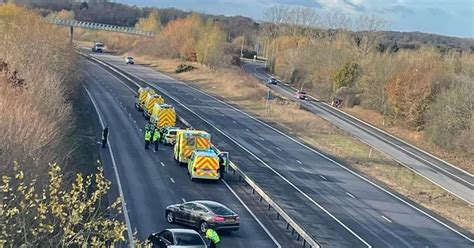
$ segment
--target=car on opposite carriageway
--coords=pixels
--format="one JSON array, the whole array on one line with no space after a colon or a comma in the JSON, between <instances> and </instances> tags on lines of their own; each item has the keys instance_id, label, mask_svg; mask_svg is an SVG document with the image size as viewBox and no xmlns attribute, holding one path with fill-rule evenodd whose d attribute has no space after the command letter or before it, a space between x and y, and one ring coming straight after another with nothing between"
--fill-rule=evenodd
<instances>
[{"instance_id":1,"label":"car on opposite carriageway","mask_svg":"<svg viewBox=\"0 0 474 248\"><path fill-rule=\"evenodd\" d=\"M200 200L198 201L192 201L181 204L176 204L168 206L165 210L165 216L168 223L179 223L197 228L204 234L209 227L215 230L222 230L235 231L239 229L240 221L239 215L229 208L222 204L217 202L204 200Z\"/></svg>"},{"instance_id":2,"label":"car on opposite carriageway","mask_svg":"<svg viewBox=\"0 0 474 248\"><path fill-rule=\"evenodd\" d=\"M279 82L275 77L271 77L267 82L267 84L270 84L277 85Z\"/></svg>"}]
</instances>

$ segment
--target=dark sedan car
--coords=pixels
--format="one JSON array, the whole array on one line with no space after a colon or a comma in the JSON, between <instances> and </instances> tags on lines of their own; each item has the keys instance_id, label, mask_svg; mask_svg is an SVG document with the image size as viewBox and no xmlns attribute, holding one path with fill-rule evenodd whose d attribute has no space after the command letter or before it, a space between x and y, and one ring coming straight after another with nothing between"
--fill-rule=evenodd
<instances>
[{"instance_id":1,"label":"dark sedan car","mask_svg":"<svg viewBox=\"0 0 474 248\"><path fill-rule=\"evenodd\" d=\"M209 228L216 230L225 230L234 231L239 229L240 218L236 213L227 207L219 203L211 201L193 201L180 204L171 205L166 208L165 213L166 220L170 223L179 223L195 227L199 229L203 234Z\"/></svg>"},{"instance_id":2,"label":"dark sedan car","mask_svg":"<svg viewBox=\"0 0 474 248\"><path fill-rule=\"evenodd\" d=\"M266 82L269 84L274 84L275 85L279 83L279 82L276 78L272 77Z\"/></svg>"}]
</instances>

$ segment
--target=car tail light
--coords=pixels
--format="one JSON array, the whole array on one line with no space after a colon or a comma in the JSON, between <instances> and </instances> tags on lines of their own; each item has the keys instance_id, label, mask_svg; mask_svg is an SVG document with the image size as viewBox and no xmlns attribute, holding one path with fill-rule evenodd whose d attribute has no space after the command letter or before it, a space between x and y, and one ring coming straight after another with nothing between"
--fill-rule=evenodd
<instances>
[{"instance_id":1,"label":"car tail light","mask_svg":"<svg viewBox=\"0 0 474 248\"><path fill-rule=\"evenodd\" d=\"M225 218L221 216L214 216L212 220L215 222L224 222L225 220Z\"/></svg>"},{"instance_id":2,"label":"car tail light","mask_svg":"<svg viewBox=\"0 0 474 248\"><path fill-rule=\"evenodd\" d=\"M240 217L238 216L236 216L235 219L236 221L240 221Z\"/></svg>"}]
</instances>

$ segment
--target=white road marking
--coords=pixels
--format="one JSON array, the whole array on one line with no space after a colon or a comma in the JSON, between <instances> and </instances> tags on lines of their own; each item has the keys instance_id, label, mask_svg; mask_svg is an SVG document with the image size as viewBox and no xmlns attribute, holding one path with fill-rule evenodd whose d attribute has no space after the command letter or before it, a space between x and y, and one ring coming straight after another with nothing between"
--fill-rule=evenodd
<instances>
[{"instance_id":1,"label":"white road marking","mask_svg":"<svg viewBox=\"0 0 474 248\"><path fill-rule=\"evenodd\" d=\"M171 177L170 176L170 181L173 183L175 183L174 179Z\"/></svg>"},{"instance_id":2,"label":"white road marking","mask_svg":"<svg viewBox=\"0 0 474 248\"><path fill-rule=\"evenodd\" d=\"M128 213L127 205L125 200L121 183L119 175L117 166L115 160L114 153L113 153L111 144L112 144L111 138L109 137L108 143L110 144L108 150L111 157L111 160L113 165L114 173L116 178L119 191L119 194L121 199L121 203L127 228L127 232L129 243L129 247L134 248L135 246L133 240L133 236L131 224L130 219ZM83 86L92 102L100 121L102 128L105 128L104 122L101 115L96 103L89 91L85 86Z\"/></svg>"},{"instance_id":3,"label":"white road marking","mask_svg":"<svg viewBox=\"0 0 474 248\"><path fill-rule=\"evenodd\" d=\"M250 132L250 130L246 128L245 130L248 132Z\"/></svg>"},{"instance_id":4,"label":"white road marking","mask_svg":"<svg viewBox=\"0 0 474 248\"><path fill-rule=\"evenodd\" d=\"M321 175L318 176L322 178L322 179L327 180L327 178L325 176Z\"/></svg>"},{"instance_id":5,"label":"white road marking","mask_svg":"<svg viewBox=\"0 0 474 248\"><path fill-rule=\"evenodd\" d=\"M451 227L445 223L437 219L426 212L394 194L377 184L328 157L312 148L306 145L286 134L274 127L229 104L206 93L181 82L184 85L200 93L218 101L227 106L270 128L306 148L332 162L347 171L372 185L382 191L414 209L419 212L438 223L449 229L464 238L470 241L470 242L474 242L474 240L465 235L457 230ZM112 70L117 72L122 75L131 82L138 86L140 85L135 82L136 81L129 78L124 74L119 72L114 68L107 65L101 61L97 60L97 62L104 65ZM216 130L220 132L239 146L258 159L255 155L243 147L238 143L220 130L213 126ZM200 119L209 124L204 118L198 115L194 112L181 103L176 101L181 105L200 118ZM296 189L300 192L300 190L285 178L281 176L278 172L275 173L281 177ZM166 75L158 73L176 82L180 82ZM309 200L316 204L317 206L321 208L313 199L309 198ZM129 87L129 86L123 83L126 87L130 89L134 93L136 92ZM337 222L347 229L347 227L336 219ZM349 229L350 232L354 235L360 240L360 237L359 237ZM270 167L265 163L261 161L265 166L269 167L272 171L274 169ZM103 69L105 71L111 75L116 78L113 74ZM308 196L303 192L301 192L304 196L308 198ZM336 218L329 213L328 211L327 214L334 218ZM370 247L370 245L361 240L367 245ZM177 100L175 98L171 97L172 99ZM220 115L225 116L224 113ZM328 210L322 209L326 212ZM123 80L118 80L121 82ZM141 79L142 80L146 82L145 80Z\"/></svg>"},{"instance_id":6,"label":"white road marking","mask_svg":"<svg viewBox=\"0 0 474 248\"><path fill-rule=\"evenodd\" d=\"M387 222L392 223L392 221L386 217L382 215L381 218L382 218L387 221Z\"/></svg>"},{"instance_id":7,"label":"white road marking","mask_svg":"<svg viewBox=\"0 0 474 248\"><path fill-rule=\"evenodd\" d=\"M185 203L186 202L185 198L181 198L182 202Z\"/></svg>"},{"instance_id":8,"label":"white road marking","mask_svg":"<svg viewBox=\"0 0 474 248\"><path fill-rule=\"evenodd\" d=\"M139 128L139 131L142 132L142 130L143 129Z\"/></svg>"},{"instance_id":9,"label":"white road marking","mask_svg":"<svg viewBox=\"0 0 474 248\"><path fill-rule=\"evenodd\" d=\"M200 115L188 107L172 96L160 87L156 85L150 85L157 89L164 94L165 94L177 103L203 121L214 128L217 131L226 137L259 161L282 179L315 205L322 210L340 225L368 247L373 247L337 218L307 194L286 178L269 165L259 157L253 153L234 139L218 128L205 118Z\"/></svg>"},{"instance_id":10,"label":"white road marking","mask_svg":"<svg viewBox=\"0 0 474 248\"><path fill-rule=\"evenodd\" d=\"M282 151L282 149L278 147L275 148L279 151Z\"/></svg>"},{"instance_id":11,"label":"white road marking","mask_svg":"<svg viewBox=\"0 0 474 248\"><path fill-rule=\"evenodd\" d=\"M235 124L237 124L237 122L235 120L231 121Z\"/></svg>"},{"instance_id":12,"label":"white road marking","mask_svg":"<svg viewBox=\"0 0 474 248\"><path fill-rule=\"evenodd\" d=\"M297 163L302 164L303 164L301 161L297 160L296 161Z\"/></svg>"},{"instance_id":13,"label":"white road marking","mask_svg":"<svg viewBox=\"0 0 474 248\"><path fill-rule=\"evenodd\" d=\"M355 196L354 196L348 192L345 193L352 198L356 199L355 198Z\"/></svg>"},{"instance_id":14,"label":"white road marking","mask_svg":"<svg viewBox=\"0 0 474 248\"><path fill-rule=\"evenodd\" d=\"M260 220L250 209L245 203L236 193L225 180L222 180L222 181L229 190L237 199L244 207L250 214L272 240L277 246L279 248L281 248L281 246L277 240L275 238L263 224Z\"/></svg>"},{"instance_id":15,"label":"white road marking","mask_svg":"<svg viewBox=\"0 0 474 248\"><path fill-rule=\"evenodd\" d=\"M184 85L223 104L236 111L264 125L277 132L298 144L302 146L323 157L329 161L337 165L343 169L365 181L375 187L410 207L423 214L429 218L442 225L455 233L471 242L474 242L474 240L443 222L432 216L426 212L398 196L389 191L377 184L371 181L365 177L355 172L336 161L330 158L318 151L304 144L274 127L229 104L224 101L217 98L200 90L194 88L185 83L180 82ZM213 127L235 143L241 147L241 145L218 129L214 125ZM198 115L193 111L183 105L182 103L178 102L180 104L206 122L204 118ZM177 82L178 81L164 74L159 74ZM243 148L248 152L255 157L255 155L248 150ZM276 174L282 177L279 173ZM370 246L369 244L365 243L366 245ZM267 167L269 166L264 163ZM173 98L175 101L177 99ZM360 237L356 236L358 237L360 241ZM295 187L294 185L290 184L291 185ZM306 194L302 194L306 196ZM344 224L343 227L348 228L344 226ZM206 123L210 124L209 122Z\"/></svg>"},{"instance_id":16,"label":"white road marking","mask_svg":"<svg viewBox=\"0 0 474 248\"><path fill-rule=\"evenodd\" d=\"M162 162L159 163L162 165L160 166L165 167L165 164Z\"/></svg>"},{"instance_id":17,"label":"white road marking","mask_svg":"<svg viewBox=\"0 0 474 248\"><path fill-rule=\"evenodd\" d=\"M259 137L260 140L265 141L265 139L261 137Z\"/></svg>"}]
</instances>

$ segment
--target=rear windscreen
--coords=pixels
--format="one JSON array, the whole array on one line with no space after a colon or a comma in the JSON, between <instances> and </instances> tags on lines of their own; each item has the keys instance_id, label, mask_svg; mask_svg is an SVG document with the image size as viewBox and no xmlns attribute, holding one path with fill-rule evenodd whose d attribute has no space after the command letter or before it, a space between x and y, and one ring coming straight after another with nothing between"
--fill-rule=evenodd
<instances>
[{"instance_id":1,"label":"rear windscreen","mask_svg":"<svg viewBox=\"0 0 474 248\"><path fill-rule=\"evenodd\" d=\"M171 131L170 130L169 135L176 135L177 131Z\"/></svg>"},{"instance_id":2,"label":"rear windscreen","mask_svg":"<svg viewBox=\"0 0 474 248\"><path fill-rule=\"evenodd\" d=\"M221 206L207 206L211 211L218 215L233 215L234 213L229 209L225 207Z\"/></svg>"}]
</instances>

